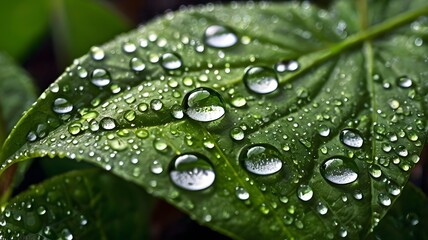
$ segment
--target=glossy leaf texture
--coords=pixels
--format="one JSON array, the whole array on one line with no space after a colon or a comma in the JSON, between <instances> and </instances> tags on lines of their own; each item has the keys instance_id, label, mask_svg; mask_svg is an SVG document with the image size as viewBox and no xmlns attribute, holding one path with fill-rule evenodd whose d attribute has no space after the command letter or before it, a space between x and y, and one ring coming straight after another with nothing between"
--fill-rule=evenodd
<instances>
[{"instance_id":1,"label":"glossy leaf texture","mask_svg":"<svg viewBox=\"0 0 428 240\"><path fill-rule=\"evenodd\" d=\"M415 186L409 183L403 190L401 197L399 198L391 209L380 223L374 230L374 234L371 234L372 239L380 240L385 239L406 239L423 240L428 239L428 233L425 228L428 224L428 201L426 195Z\"/></svg>"},{"instance_id":2,"label":"glossy leaf texture","mask_svg":"<svg viewBox=\"0 0 428 240\"><path fill-rule=\"evenodd\" d=\"M428 6L424 0L407 1L357 1L338 1L328 10L320 9L307 3L209 5L205 7L184 9L176 13L169 13L153 22L102 46L93 47L89 53L78 60L44 92L36 104L21 120L7 142L8 152L3 153L2 170L13 163L40 156L56 156L87 161L144 187L152 194L164 198L200 222L236 239L273 238L277 239L362 238L378 223L401 192L426 140L427 82L427 20Z\"/></svg>"},{"instance_id":3,"label":"glossy leaf texture","mask_svg":"<svg viewBox=\"0 0 428 240\"><path fill-rule=\"evenodd\" d=\"M0 238L5 239L127 239L147 239L149 235L149 225L148 221L150 214L151 199L144 190L133 184L125 181L100 169L92 169L67 173L50 179L45 182L32 186L29 190L13 198L4 208L0 216Z\"/></svg>"}]
</instances>

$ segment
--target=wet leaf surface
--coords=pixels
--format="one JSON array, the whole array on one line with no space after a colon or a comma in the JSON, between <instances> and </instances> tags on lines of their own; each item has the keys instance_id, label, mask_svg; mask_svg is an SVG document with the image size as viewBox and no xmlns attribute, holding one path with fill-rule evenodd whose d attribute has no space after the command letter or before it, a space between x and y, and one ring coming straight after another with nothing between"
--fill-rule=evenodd
<instances>
[{"instance_id":1,"label":"wet leaf surface","mask_svg":"<svg viewBox=\"0 0 428 240\"><path fill-rule=\"evenodd\" d=\"M393 1L387 2L373 1L355 6L353 1L339 1L328 11L303 3L268 4L264 3L233 4L226 6L209 5L201 8L188 8L176 13L169 13L153 22L102 46L93 47L89 53L76 61L39 99L35 106L25 115L7 142L8 151L3 153L3 169L16 162L40 156L56 156L87 161L146 188L149 193L164 198L202 223L235 239L274 238L279 239L292 238L305 239L362 238L377 224L399 195L426 141L427 81L427 20L428 7L423 0L409 2Z\"/></svg>"}]
</instances>

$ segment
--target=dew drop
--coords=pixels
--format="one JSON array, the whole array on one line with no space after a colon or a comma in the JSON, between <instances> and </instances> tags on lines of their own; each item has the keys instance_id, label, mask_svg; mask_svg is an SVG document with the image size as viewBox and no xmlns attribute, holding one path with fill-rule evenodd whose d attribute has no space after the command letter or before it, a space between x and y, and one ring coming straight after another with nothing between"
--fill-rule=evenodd
<instances>
[{"instance_id":1,"label":"dew drop","mask_svg":"<svg viewBox=\"0 0 428 240\"><path fill-rule=\"evenodd\" d=\"M281 159L282 159L281 155L277 149L273 146L269 144L253 144L255 145L250 145L243 148L240 153L239 158L240 162L245 169L250 172L259 175L270 175L275 173L281 170L283 164Z\"/></svg>"},{"instance_id":2,"label":"dew drop","mask_svg":"<svg viewBox=\"0 0 428 240\"><path fill-rule=\"evenodd\" d=\"M64 228L61 232L63 239L68 240L72 240L73 238L73 236L71 232L66 228Z\"/></svg>"},{"instance_id":3,"label":"dew drop","mask_svg":"<svg viewBox=\"0 0 428 240\"><path fill-rule=\"evenodd\" d=\"M276 73L272 69L264 67L257 66L253 67L250 67L247 69L243 78L245 84L248 89L253 92L259 94L266 94L270 93L274 91L278 88L278 79Z\"/></svg>"},{"instance_id":4,"label":"dew drop","mask_svg":"<svg viewBox=\"0 0 428 240\"><path fill-rule=\"evenodd\" d=\"M364 142L364 141L360 134L357 130L349 129L343 129L341 132L339 137L341 142L345 145L349 147L356 148L361 148Z\"/></svg>"},{"instance_id":5,"label":"dew drop","mask_svg":"<svg viewBox=\"0 0 428 240\"><path fill-rule=\"evenodd\" d=\"M378 196L378 201L381 205L386 206L386 207L391 205L392 202L389 196L385 194L381 193Z\"/></svg>"},{"instance_id":6,"label":"dew drop","mask_svg":"<svg viewBox=\"0 0 428 240\"><path fill-rule=\"evenodd\" d=\"M95 86L102 87L107 86L111 81L110 73L107 70L99 68L93 71L91 75L91 81Z\"/></svg>"},{"instance_id":7,"label":"dew drop","mask_svg":"<svg viewBox=\"0 0 428 240\"><path fill-rule=\"evenodd\" d=\"M122 48L124 52L128 53L132 53L136 51L136 49L137 49L135 44L128 42L127 42L123 44Z\"/></svg>"},{"instance_id":8,"label":"dew drop","mask_svg":"<svg viewBox=\"0 0 428 240\"><path fill-rule=\"evenodd\" d=\"M394 182L391 179L387 184L387 189L388 193L389 193L394 196L398 196L401 192L401 190L399 186Z\"/></svg>"},{"instance_id":9,"label":"dew drop","mask_svg":"<svg viewBox=\"0 0 428 240\"><path fill-rule=\"evenodd\" d=\"M150 108L155 111L160 111L162 109L163 105L162 101L159 99L155 99L151 100L150 104Z\"/></svg>"},{"instance_id":10,"label":"dew drop","mask_svg":"<svg viewBox=\"0 0 428 240\"><path fill-rule=\"evenodd\" d=\"M163 172L163 168L161 164L158 160L154 160L156 161L153 161L150 167L150 170L152 173L157 175L162 173Z\"/></svg>"},{"instance_id":11,"label":"dew drop","mask_svg":"<svg viewBox=\"0 0 428 240\"><path fill-rule=\"evenodd\" d=\"M118 151L122 151L128 148L128 143L125 141L119 138L115 138L108 141L109 146L114 150Z\"/></svg>"},{"instance_id":12,"label":"dew drop","mask_svg":"<svg viewBox=\"0 0 428 240\"><path fill-rule=\"evenodd\" d=\"M46 213L46 209L42 206L41 206L37 208L37 213L40 215L44 215Z\"/></svg>"},{"instance_id":13,"label":"dew drop","mask_svg":"<svg viewBox=\"0 0 428 240\"><path fill-rule=\"evenodd\" d=\"M241 200L248 200L250 196L250 194L242 187L236 187L235 192L237 198Z\"/></svg>"},{"instance_id":14,"label":"dew drop","mask_svg":"<svg viewBox=\"0 0 428 240\"><path fill-rule=\"evenodd\" d=\"M232 128L230 132L230 135L232 139L238 141L243 140L245 136L244 132L241 128L237 127L233 128Z\"/></svg>"},{"instance_id":15,"label":"dew drop","mask_svg":"<svg viewBox=\"0 0 428 240\"><path fill-rule=\"evenodd\" d=\"M311 187L307 185L300 185L297 191L297 195L300 200L305 201L309 201L313 196L313 191Z\"/></svg>"},{"instance_id":16,"label":"dew drop","mask_svg":"<svg viewBox=\"0 0 428 240\"><path fill-rule=\"evenodd\" d=\"M31 142L35 142L33 141L37 140L37 136L35 132L34 131L30 131L27 135L27 140Z\"/></svg>"},{"instance_id":17,"label":"dew drop","mask_svg":"<svg viewBox=\"0 0 428 240\"><path fill-rule=\"evenodd\" d=\"M323 215L327 214L328 210L328 209L325 205L320 202L319 202L317 206L317 210L319 214Z\"/></svg>"},{"instance_id":18,"label":"dew drop","mask_svg":"<svg viewBox=\"0 0 428 240\"><path fill-rule=\"evenodd\" d=\"M186 115L192 119L197 121L206 122L213 121L218 119L222 117L225 113L225 106L224 101L220 94L213 89L201 87L202 88L197 88L187 93L183 100L183 105Z\"/></svg>"},{"instance_id":19,"label":"dew drop","mask_svg":"<svg viewBox=\"0 0 428 240\"><path fill-rule=\"evenodd\" d=\"M145 63L139 58L135 57L130 60L130 65L131 69L135 71L135 72L139 72L143 71L146 67Z\"/></svg>"},{"instance_id":20,"label":"dew drop","mask_svg":"<svg viewBox=\"0 0 428 240\"><path fill-rule=\"evenodd\" d=\"M182 119L184 117L184 113L183 108L179 105L173 105L171 109L171 115L176 119Z\"/></svg>"},{"instance_id":21,"label":"dew drop","mask_svg":"<svg viewBox=\"0 0 428 240\"><path fill-rule=\"evenodd\" d=\"M116 126L117 125L116 121L112 118L108 117L104 117L104 118L100 120L100 126L105 130L113 130Z\"/></svg>"},{"instance_id":22,"label":"dew drop","mask_svg":"<svg viewBox=\"0 0 428 240\"><path fill-rule=\"evenodd\" d=\"M53 101L53 106L52 110L57 113L59 114L63 114L71 112L73 109L73 105L67 100L63 98L58 98Z\"/></svg>"},{"instance_id":23,"label":"dew drop","mask_svg":"<svg viewBox=\"0 0 428 240\"><path fill-rule=\"evenodd\" d=\"M195 191L201 190L205 189L209 187L214 183L215 177L215 173L213 167L209 161L206 157L200 154L196 153L188 153L177 156L171 163L169 170L169 174L171 179L174 184L186 190Z\"/></svg>"},{"instance_id":24,"label":"dew drop","mask_svg":"<svg viewBox=\"0 0 428 240\"><path fill-rule=\"evenodd\" d=\"M320 171L323 177L330 182L336 184L342 185L351 183L357 180L358 176L358 168L354 161L350 159L343 159L338 157L334 157L324 161L320 168Z\"/></svg>"},{"instance_id":25,"label":"dew drop","mask_svg":"<svg viewBox=\"0 0 428 240\"><path fill-rule=\"evenodd\" d=\"M247 103L246 99L243 97L235 97L231 100L231 104L235 107L240 108L240 107L244 107Z\"/></svg>"},{"instance_id":26,"label":"dew drop","mask_svg":"<svg viewBox=\"0 0 428 240\"><path fill-rule=\"evenodd\" d=\"M125 112L123 116L125 119L126 120L130 122L134 121L136 117L136 115L135 111L131 110L129 110Z\"/></svg>"},{"instance_id":27,"label":"dew drop","mask_svg":"<svg viewBox=\"0 0 428 240\"><path fill-rule=\"evenodd\" d=\"M234 31L230 28L225 26L217 25L211 25L205 30L203 38L205 44L211 47L218 48L226 48L234 46L238 41L238 38Z\"/></svg>"},{"instance_id":28,"label":"dew drop","mask_svg":"<svg viewBox=\"0 0 428 240\"><path fill-rule=\"evenodd\" d=\"M398 78L397 79L397 85L403 88L407 88L411 87L413 83L412 79L411 79L407 76L402 76Z\"/></svg>"},{"instance_id":29,"label":"dew drop","mask_svg":"<svg viewBox=\"0 0 428 240\"><path fill-rule=\"evenodd\" d=\"M135 133L137 137L141 139L145 139L149 136L149 132L147 130L143 129L137 129Z\"/></svg>"},{"instance_id":30,"label":"dew drop","mask_svg":"<svg viewBox=\"0 0 428 240\"><path fill-rule=\"evenodd\" d=\"M374 178L379 178L382 174L381 168L377 165L370 165L369 170L370 175Z\"/></svg>"},{"instance_id":31,"label":"dew drop","mask_svg":"<svg viewBox=\"0 0 428 240\"><path fill-rule=\"evenodd\" d=\"M410 213L408 213L405 218L408 223L412 226L416 226L419 222L419 218L417 214L412 212Z\"/></svg>"},{"instance_id":32,"label":"dew drop","mask_svg":"<svg viewBox=\"0 0 428 240\"><path fill-rule=\"evenodd\" d=\"M166 53L162 55L160 60L162 67L166 70L176 70L182 67L183 64L181 58L177 54L173 53Z\"/></svg>"},{"instance_id":33,"label":"dew drop","mask_svg":"<svg viewBox=\"0 0 428 240\"><path fill-rule=\"evenodd\" d=\"M320 136L326 137L329 136L330 132L330 128L329 128L326 126L325 125L321 125L318 130Z\"/></svg>"},{"instance_id":34,"label":"dew drop","mask_svg":"<svg viewBox=\"0 0 428 240\"><path fill-rule=\"evenodd\" d=\"M95 46L90 49L90 54L93 60L98 61L103 60L105 56L105 54L103 50L99 47L98 47Z\"/></svg>"},{"instance_id":35,"label":"dew drop","mask_svg":"<svg viewBox=\"0 0 428 240\"><path fill-rule=\"evenodd\" d=\"M360 200L363 199L363 194L360 190L356 190L353 195L353 196L356 200Z\"/></svg>"}]
</instances>

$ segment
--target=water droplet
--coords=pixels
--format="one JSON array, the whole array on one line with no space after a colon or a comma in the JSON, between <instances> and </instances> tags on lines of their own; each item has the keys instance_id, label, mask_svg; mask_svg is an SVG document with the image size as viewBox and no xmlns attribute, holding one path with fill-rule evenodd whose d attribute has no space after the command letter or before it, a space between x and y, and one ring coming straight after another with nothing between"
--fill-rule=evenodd
<instances>
[{"instance_id":1,"label":"water droplet","mask_svg":"<svg viewBox=\"0 0 428 240\"><path fill-rule=\"evenodd\" d=\"M130 122L134 121L136 117L136 115L135 111L131 110L129 110L125 112L124 115L125 120L129 121Z\"/></svg>"},{"instance_id":2,"label":"water droplet","mask_svg":"<svg viewBox=\"0 0 428 240\"><path fill-rule=\"evenodd\" d=\"M387 184L387 189L388 193L389 193L394 196L398 196L401 192L401 190L399 186L394 182L391 180L389 180Z\"/></svg>"},{"instance_id":3,"label":"water droplet","mask_svg":"<svg viewBox=\"0 0 428 240\"><path fill-rule=\"evenodd\" d=\"M82 126L79 122L75 122L71 123L68 127L68 132L73 135L76 135L80 133Z\"/></svg>"},{"instance_id":4,"label":"water droplet","mask_svg":"<svg viewBox=\"0 0 428 240\"><path fill-rule=\"evenodd\" d=\"M163 105L162 101L159 99L155 99L151 100L150 104L150 108L155 111L158 111L162 109Z\"/></svg>"},{"instance_id":5,"label":"water droplet","mask_svg":"<svg viewBox=\"0 0 428 240\"><path fill-rule=\"evenodd\" d=\"M153 161L150 167L150 169L152 173L157 175L162 173L163 172L163 168L160 162L156 160L154 161Z\"/></svg>"},{"instance_id":6,"label":"water droplet","mask_svg":"<svg viewBox=\"0 0 428 240\"><path fill-rule=\"evenodd\" d=\"M183 108L179 105L173 105L171 111L172 116L176 119L182 119L184 117L184 113Z\"/></svg>"},{"instance_id":7,"label":"water droplet","mask_svg":"<svg viewBox=\"0 0 428 240\"><path fill-rule=\"evenodd\" d=\"M63 114L71 112L73 109L73 105L66 100L67 99L62 98L58 98L53 101L53 106L52 110L57 113L59 114Z\"/></svg>"},{"instance_id":8,"label":"water droplet","mask_svg":"<svg viewBox=\"0 0 428 240\"><path fill-rule=\"evenodd\" d=\"M109 146L114 150L118 151L122 151L128 148L128 143L124 140L120 138L116 138L108 141Z\"/></svg>"},{"instance_id":9,"label":"water droplet","mask_svg":"<svg viewBox=\"0 0 428 240\"><path fill-rule=\"evenodd\" d=\"M135 57L130 60L130 65L131 69L137 72L140 72L144 70L146 66L145 63L139 58Z\"/></svg>"},{"instance_id":10,"label":"water droplet","mask_svg":"<svg viewBox=\"0 0 428 240\"><path fill-rule=\"evenodd\" d=\"M360 134L357 130L349 129L343 129L341 132L339 137L341 142L345 145L354 148L361 148L363 144L364 141Z\"/></svg>"},{"instance_id":11,"label":"water droplet","mask_svg":"<svg viewBox=\"0 0 428 240\"><path fill-rule=\"evenodd\" d=\"M360 200L363 199L363 194L360 190L356 190L353 195L356 200Z\"/></svg>"},{"instance_id":12,"label":"water droplet","mask_svg":"<svg viewBox=\"0 0 428 240\"><path fill-rule=\"evenodd\" d=\"M205 31L203 36L205 44L206 44L211 47L218 48L226 48L234 46L238 41L238 37L237 36L231 28L225 26L217 25L210 25Z\"/></svg>"},{"instance_id":13,"label":"water droplet","mask_svg":"<svg viewBox=\"0 0 428 240\"><path fill-rule=\"evenodd\" d=\"M166 53L161 56L161 63L162 67L166 70L176 70L182 67L183 64L181 59L177 54L173 53Z\"/></svg>"},{"instance_id":14,"label":"water droplet","mask_svg":"<svg viewBox=\"0 0 428 240\"><path fill-rule=\"evenodd\" d=\"M311 187L307 185L300 185L297 191L297 195L300 200L305 201L309 201L313 196L313 191Z\"/></svg>"},{"instance_id":15,"label":"water droplet","mask_svg":"<svg viewBox=\"0 0 428 240\"><path fill-rule=\"evenodd\" d=\"M40 215L44 215L46 213L46 209L42 206L41 206L37 208L37 213Z\"/></svg>"},{"instance_id":16,"label":"water droplet","mask_svg":"<svg viewBox=\"0 0 428 240\"><path fill-rule=\"evenodd\" d=\"M95 86L102 87L107 86L111 81L110 73L107 70L99 68L93 71L91 75L91 81Z\"/></svg>"},{"instance_id":17,"label":"water droplet","mask_svg":"<svg viewBox=\"0 0 428 240\"><path fill-rule=\"evenodd\" d=\"M62 237L66 240L72 240L73 238L73 236L69 229L66 228L61 231Z\"/></svg>"},{"instance_id":18,"label":"water droplet","mask_svg":"<svg viewBox=\"0 0 428 240\"><path fill-rule=\"evenodd\" d=\"M162 139L156 138L158 139L155 139L153 143L154 147L157 151L164 152L168 151L168 144L164 141Z\"/></svg>"},{"instance_id":19,"label":"water droplet","mask_svg":"<svg viewBox=\"0 0 428 240\"><path fill-rule=\"evenodd\" d=\"M377 165L370 165L369 167L369 171L370 175L374 178L379 178L382 174L381 168Z\"/></svg>"},{"instance_id":20,"label":"water droplet","mask_svg":"<svg viewBox=\"0 0 428 240\"><path fill-rule=\"evenodd\" d=\"M266 94L270 93L274 91L278 88L278 79L275 72L272 69L264 67L257 66L255 67L251 67L247 69L243 78L245 84L248 89L253 92L259 94Z\"/></svg>"},{"instance_id":21,"label":"water droplet","mask_svg":"<svg viewBox=\"0 0 428 240\"><path fill-rule=\"evenodd\" d=\"M320 171L323 177L330 182L336 184L342 185L351 183L357 180L358 176L358 168L354 161L350 159L343 159L338 157L334 157L325 161L321 166Z\"/></svg>"},{"instance_id":22,"label":"water droplet","mask_svg":"<svg viewBox=\"0 0 428 240\"><path fill-rule=\"evenodd\" d=\"M295 71L299 69L299 63L295 60L286 60L288 61L283 61L276 64L275 65L275 70L278 72L291 72Z\"/></svg>"},{"instance_id":23,"label":"water droplet","mask_svg":"<svg viewBox=\"0 0 428 240\"><path fill-rule=\"evenodd\" d=\"M87 77L88 76L88 72L84 67L80 66L78 66L77 69L77 73L79 77L83 79Z\"/></svg>"},{"instance_id":24,"label":"water droplet","mask_svg":"<svg viewBox=\"0 0 428 240\"><path fill-rule=\"evenodd\" d=\"M329 136L330 132L330 128L324 125L321 125L318 130L320 136L326 137Z\"/></svg>"},{"instance_id":25,"label":"water droplet","mask_svg":"<svg viewBox=\"0 0 428 240\"><path fill-rule=\"evenodd\" d=\"M122 47L123 51L127 53L131 53L135 52L137 48L135 44L128 42L127 42L123 44Z\"/></svg>"},{"instance_id":26,"label":"water droplet","mask_svg":"<svg viewBox=\"0 0 428 240\"><path fill-rule=\"evenodd\" d=\"M205 189L209 187L214 183L215 177L215 173L211 164L208 159L204 156L200 154L196 153L188 153L181 155L177 156L171 163L169 171L170 178L175 185L184 189L192 191L196 191Z\"/></svg>"},{"instance_id":27,"label":"water droplet","mask_svg":"<svg viewBox=\"0 0 428 240\"><path fill-rule=\"evenodd\" d=\"M319 214L323 215L327 214L328 210L328 209L325 205L320 202L319 202L317 206L317 210Z\"/></svg>"},{"instance_id":28,"label":"water droplet","mask_svg":"<svg viewBox=\"0 0 428 240\"><path fill-rule=\"evenodd\" d=\"M231 101L231 103L233 106L238 108L243 107L247 104L246 99L243 97L234 97Z\"/></svg>"},{"instance_id":29,"label":"water droplet","mask_svg":"<svg viewBox=\"0 0 428 240\"><path fill-rule=\"evenodd\" d=\"M34 131L30 131L27 135L27 140L31 142L35 142L33 141L37 140L37 136L35 132Z\"/></svg>"},{"instance_id":30,"label":"water droplet","mask_svg":"<svg viewBox=\"0 0 428 240\"><path fill-rule=\"evenodd\" d=\"M206 122L213 121L218 119L222 117L225 113L225 105L223 99L219 93L214 90L207 88L202 87L193 90L186 94L183 101L183 105L186 115L192 119L197 121Z\"/></svg>"},{"instance_id":31,"label":"water droplet","mask_svg":"<svg viewBox=\"0 0 428 240\"><path fill-rule=\"evenodd\" d=\"M402 76L397 79L397 85L403 88L407 88L411 87L413 83L411 79L407 76Z\"/></svg>"},{"instance_id":32,"label":"water droplet","mask_svg":"<svg viewBox=\"0 0 428 240\"><path fill-rule=\"evenodd\" d=\"M104 51L99 47L93 46L95 47L91 47L90 52L90 54L93 60L98 61L102 60L103 58L104 60L105 55Z\"/></svg>"},{"instance_id":33,"label":"water droplet","mask_svg":"<svg viewBox=\"0 0 428 240\"><path fill-rule=\"evenodd\" d=\"M147 138L149 136L149 132L147 130L143 129L137 129L135 133L138 138L143 139Z\"/></svg>"},{"instance_id":34,"label":"water droplet","mask_svg":"<svg viewBox=\"0 0 428 240\"><path fill-rule=\"evenodd\" d=\"M338 235L343 238L345 238L348 234L347 230L343 227L340 227L339 232L338 230Z\"/></svg>"},{"instance_id":35,"label":"water droplet","mask_svg":"<svg viewBox=\"0 0 428 240\"><path fill-rule=\"evenodd\" d=\"M253 144L255 145L250 145L243 148L239 156L239 159L244 168L250 172L259 175L268 175L273 174L281 170L282 166L282 159L281 155L277 149L273 146L269 144Z\"/></svg>"},{"instance_id":36,"label":"water droplet","mask_svg":"<svg viewBox=\"0 0 428 240\"><path fill-rule=\"evenodd\" d=\"M117 125L116 121L112 118L108 117L104 117L104 118L100 120L100 124L103 129L106 130L110 130L114 129Z\"/></svg>"},{"instance_id":37,"label":"water droplet","mask_svg":"<svg viewBox=\"0 0 428 240\"><path fill-rule=\"evenodd\" d=\"M250 194L242 187L236 187L235 192L236 195L238 199L243 200L248 200L250 196Z\"/></svg>"},{"instance_id":38,"label":"water droplet","mask_svg":"<svg viewBox=\"0 0 428 240\"><path fill-rule=\"evenodd\" d=\"M386 206L390 206L392 202L389 196L385 194L381 193L378 196L378 201L381 205Z\"/></svg>"},{"instance_id":39,"label":"water droplet","mask_svg":"<svg viewBox=\"0 0 428 240\"><path fill-rule=\"evenodd\" d=\"M410 214L409 212L406 216L406 218L405 218L408 223L412 226L416 226L419 222L419 218L417 214L412 212Z\"/></svg>"},{"instance_id":40,"label":"water droplet","mask_svg":"<svg viewBox=\"0 0 428 240\"><path fill-rule=\"evenodd\" d=\"M241 128L237 127L231 129L230 134L231 138L237 141L243 140L245 136L244 132Z\"/></svg>"}]
</instances>

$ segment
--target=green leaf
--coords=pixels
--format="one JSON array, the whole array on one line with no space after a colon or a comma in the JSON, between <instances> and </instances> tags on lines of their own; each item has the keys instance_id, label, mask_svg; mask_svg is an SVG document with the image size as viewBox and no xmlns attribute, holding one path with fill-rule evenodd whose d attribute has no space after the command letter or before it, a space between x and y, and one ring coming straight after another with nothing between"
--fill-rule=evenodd
<instances>
[{"instance_id":1,"label":"green leaf","mask_svg":"<svg viewBox=\"0 0 428 240\"><path fill-rule=\"evenodd\" d=\"M428 200L424 193L412 184L408 184L403 190L402 194L391 209L380 223L374 230L374 233L370 235L378 240L387 239L413 239L421 240L428 239L428 233L426 230L426 226L428 226Z\"/></svg>"},{"instance_id":2,"label":"green leaf","mask_svg":"<svg viewBox=\"0 0 428 240\"><path fill-rule=\"evenodd\" d=\"M87 161L144 187L152 194L164 198L200 222L236 239L303 239L348 237L352 239L364 237L384 215L398 196L397 191L403 188L426 140L427 128L426 119L428 82L426 42L428 25L428 7L425 0L407 1L356 1L337 1L328 12L306 3L269 4L265 3L234 4L227 6L211 5L172 13L98 48L79 59L44 93L35 105L23 118L7 141L7 151L2 154L2 170L13 163L40 156L58 156Z\"/></svg>"},{"instance_id":3,"label":"green leaf","mask_svg":"<svg viewBox=\"0 0 428 240\"><path fill-rule=\"evenodd\" d=\"M5 51L14 58L23 58L34 45L36 40L47 30L49 21L49 8L46 0L41 0L37 1L31 0L18 0L14 1L0 1L0 35L2 36L0 39L0 50Z\"/></svg>"},{"instance_id":4,"label":"green leaf","mask_svg":"<svg viewBox=\"0 0 428 240\"><path fill-rule=\"evenodd\" d=\"M22 115L23 112L30 107L32 103L36 100L36 92L32 81L25 71L20 68L8 57L0 53L0 96L2 96L0 100L0 150L7 135ZM12 190L11 184L12 185L13 180L15 185L20 182L28 167L30 162L25 162L16 167L10 168L0 178L0 197L1 195L0 203L4 201L9 195Z\"/></svg>"},{"instance_id":5,"label":"green leaf","mask_svg":"<svg viewBox=\"0 0 428 240\"><path fill-rule=\"evenodd\" d=\"M103 171L91 169L89 170L72 172L56 177L34 186L28 191L17 196L6 205L0 216L0 236L4 239L40 239L97 239L148 239L148 223L151 198L140 188Z\"/></svg>"},{"instance_id":6,"label":"green leaf","mask_svg":"<svg viewBox=\"0 0 428 240\"><path fill-rule=\"evenodd\" d=\"M124 17L117 13L114 9L102 2L97 1L77 0L51 0L52 8L53 20L52 18L53 36L55 41L56 49L59 59L67 62L71 62L71 60L84 54L91 46L103 43L118 34L130 29L130 23Z\"/></svg>"}]
</instances>

